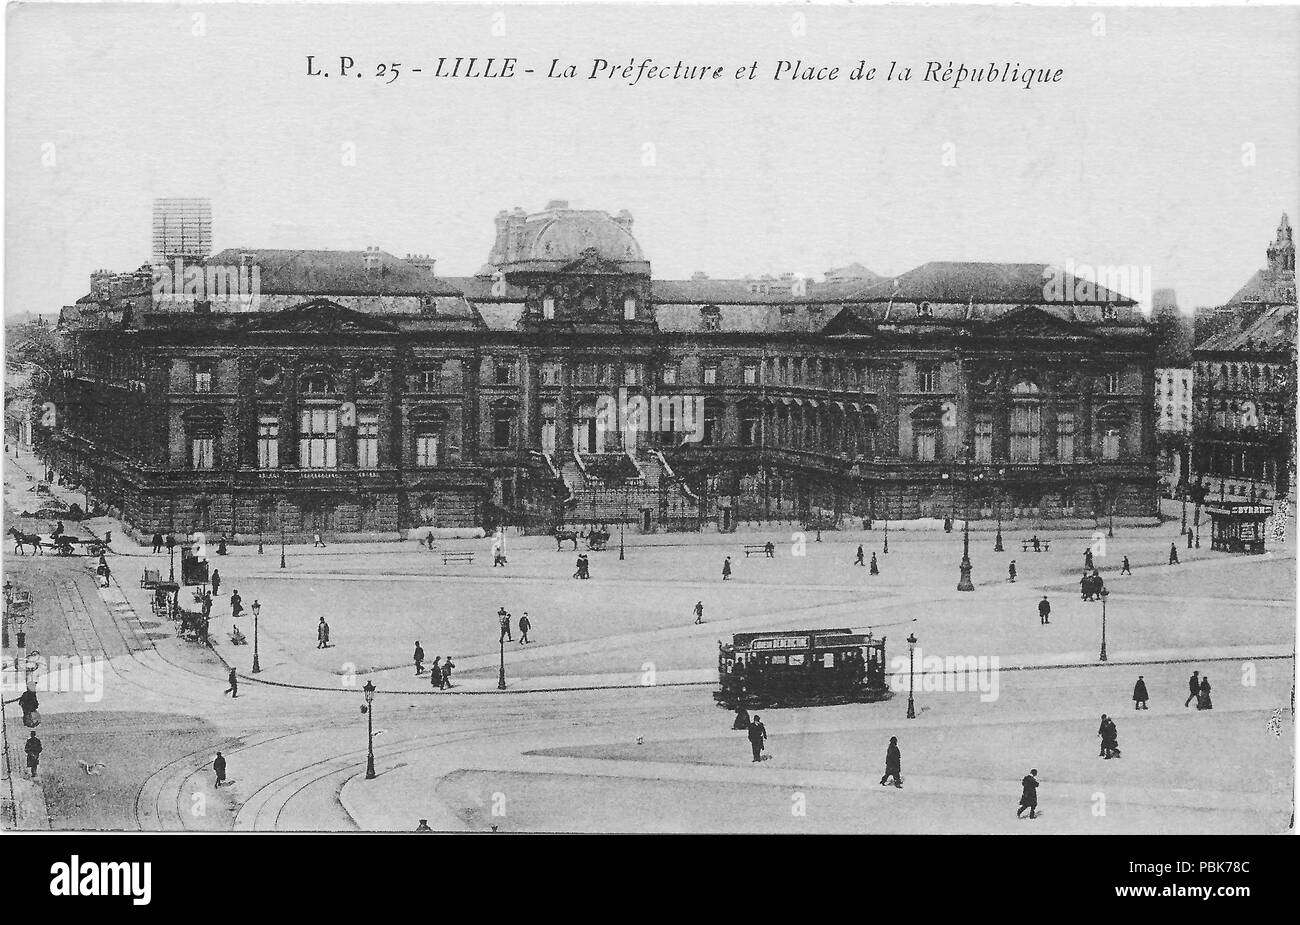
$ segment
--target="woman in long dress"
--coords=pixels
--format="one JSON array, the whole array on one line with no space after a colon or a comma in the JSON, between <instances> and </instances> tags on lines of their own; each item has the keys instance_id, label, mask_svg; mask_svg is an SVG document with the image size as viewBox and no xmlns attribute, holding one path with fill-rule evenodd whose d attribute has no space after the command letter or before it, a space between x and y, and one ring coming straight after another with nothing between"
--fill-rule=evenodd
<instances>
[{"instance_id":1,"label":"woman in long dress","mask_svg":"<svg viewBox=\"0 0 1300 925\"><path fill-rule=\"evenodd\" d=\"M1207 676L1203 676L1200 684L1198 700L1198 710L1208 710L1213 709L1211 694L1211 687Z\"/></svg>"}]
</instances>

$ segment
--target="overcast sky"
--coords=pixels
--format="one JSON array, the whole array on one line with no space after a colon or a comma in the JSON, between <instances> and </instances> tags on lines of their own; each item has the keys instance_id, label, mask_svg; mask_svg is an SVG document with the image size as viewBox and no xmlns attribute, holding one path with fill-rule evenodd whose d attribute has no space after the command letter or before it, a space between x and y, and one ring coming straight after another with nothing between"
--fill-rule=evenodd
<instances>
[{"instance_id":1,"label":"overcast sky","mask_svg":"<svg viewBox=\"0 0 1300 925\"><path fill-rule=\"evenodd\" d=\"M800 272L813 275L857 259L881 274L896 274L930 260L974 260L1150 266L1154 288L1175 287L1182 307L1222 303L1260 266L1283 210L1297 217L1300 10L1281 8L1206 10L747 7L222 7L202 8L38 5L8 8L6 312L56 309L84 294L92 268L131 269L149 257L151 200L159 196L211 196L215 247L381 248L397 254L430 252L441 275L470 275L487 259L497 210L567 198L574 207L632 211L635 233L658 278ZM584 79L595 57L726 65L727 78L706 84L546 79L552 57L577 65ZM1010 84L953 88L920 82L928 60L1064 69L1060 83L1026 89ZM535 74L495 80L434 79L438 56L515 57ZM773 82L770 71L782 58L842 68L838 82ZM872 83L844 79L861 58L883 70ZM914 67L911 84L884 82L890 60ZM380 62L400 62L402 74L391 85L371 76ZM340 54L353 56L364 78L335 77ZM758 80L736 82L733 72L758 60ZM332 76L307 77L308 53Z\"/></svg>"}]
</instances>

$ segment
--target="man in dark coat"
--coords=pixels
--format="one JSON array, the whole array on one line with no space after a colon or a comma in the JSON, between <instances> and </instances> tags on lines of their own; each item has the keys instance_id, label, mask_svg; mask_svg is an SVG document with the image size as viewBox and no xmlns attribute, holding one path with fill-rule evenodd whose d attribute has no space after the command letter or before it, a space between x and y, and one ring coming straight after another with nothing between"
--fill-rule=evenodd
<instances>
[{"instance_id":1,"label":"man in dark coat","mask_svg":"<svg viewBox=\"0 0 1300 925\"><path fill-rule=\"evenodd\" d=\"M1081 578L1080 584L1081 594L1081 599L1087 601L1090 596L1091 583L1090 576L1085 572Z\"/></svg>"},{"instance_id":2,"label":"man in dark coat","mask_svg":"<svg viewBox=\"0 0 1300 925\"><path fill-rule=\"evenodd\" d=\"M1085 549L1084 558L1084 566L1085 570L1092 570L1094 566L1092 547L1089 548Z\"/></svg>"},{"instance_id":3,"label":"man in dark coat","mask_svg":"<svg viewBox=\"0 0 1300 925\"><path fill-rule=\"evenodd\" d=\"M1015 560L1011 560L1008 566L1008 581L1014 583L1016 579L1017 573L1016 564Z\"/></svg>"},{"instance_id":4,"label":"man in dark coat","mask_svg":"<svg viewBox=\"0 0 1300 925\"><path fill-rule=\"evenodd\" d=\"M1040 625L1045 625L1050 623L1051 604L1045 594L1038 605L1038 610L1040 617Z\"/></svg>"},{"instance_id":5,"label":"man in dark coat","mask_svg":"<svg viewBox=\"0 0 1300 925\"><path fill-rule=\"evenodd\" d=\"M440 689L447 689L452 687L450 680L452 670L456 667L448 655L443 663L442 672L442 679Z\"/></svg>"},{"instance_id":6,"label":"man in dark coat","mask_svg":"<svg viewBox=\"0 0 1300 925\"><path fill-rule=\"evenodd\" d=\"M23 691L18 700L23 717L24 724L28 722L28 718L39 709L39 702L36 693L29 688Z\"/></svg>"},{"instance_id":7,"label":"man in dark coat","mask_svg":"<svg viewBox=\"0 0 1300 925\"><path fill-rule=\"evenodd\" d=\"M418 639L415 644L413 656L417 676L423 673L423 663L425 656L424 652Z\"/></svg>"},{"instance_id":8,"label":"man in dark coat","mask_svg":"<svg viewBox=\"0 0 1300 925\"><path fill-rule=\"evenodd\" d=\"M161 552L163 545L163 538L161 532L155 532L152 539L152 552L156 554Z\"/></svg>"},{"instance_id":9,"label":"man in dark coat","mask_svg":"<svg viewBox=\"0 0 1300 925\"><path fill-rule=\"evenodd\" d=\"M702 618L704 607L703 609L702 601L698 601L694 608L694 613L695 617L694 624L699 625L704 622Z\"/></svg>"},{"instance_id":10,"label":"man in dark coat","mask_svg":"<svg viewBox=\"0 0 1300 925\"><path fill-rule=\"evenodd\" d=\"M726 556L722 568L722 580L724 581L729 580L732 572L731 560L729 556Z\"/></svg>"},{"instance_id":11,"label":"man in dark coat","mask_svg":"<svg viewBox=\"0 0 1300 925\"><path fill-rule=\"evenodd\" d=\"M1189 695L1185 702L1185 708L1190 705L1193 700L1198 698L1200 693L1200 685L1199 670L1193 672L1189 679Z\"/></svg>"},{"instance_id":12,"label":"man in dark coat","mask_svg":"<svg viewBox=\"0 0 1300 925\"><path fill-rule=\"evenodd\" d=\"M1169 560L1169 565L1180 564L1176 544L1172 543L1171 542Z\"/></svg>"},{"instance_id":13,"label":"man in dark coat","mask_svg":"<svg viewBox=\"0 0 1300 925\"><path fill-rule=\"evenodd\" d=\"M748 736L751 746L753 758L752 762L760 762L762 758L761 754L764 748L764 742L767 737L766 729L757 713L748 727Z\"/></svg>"},{"instance_id":14,"label":"man in dark coat","mask_svg":"<svg viewBox=\"0 0 1300 925\"><path fill-rule=\"evenodd\" d=\"M212 572L210 580L211 586L211 593L213 597L218 597L221 579L219 570L215 569Z\"/></svg>"},{"instance_id":15,"label":"man in dark coat","mask_svg":"<svg viewBox=\"0 0 1300 925\"><path fill-rule=\"evenodd\" d=\"M1129 559L1126 555L1122 560L1121 575L1127 574L1132 575Z\"/></svg>"},{"instance_id":16,"label":"man in dark coat","mask_svg":"<svg viewBox=\"0 0 1300 925\"><path fill-rule=\"evenodd\" d=\"M520 619L518 624L521 635L520 644L523 645L531 642L528 638L528 633L531 627L531 622L526 611Z\"/></svg>"},{"instance_id":17,"label":"man in dark coat","mask_svg":"<svg viewBox=\"0 0 1300 925\"><path fill-rule=\"evenodd\" d=\"M229 688L222 694L229 693L233 698L237 697L238 678L235 668L232 667L229 672L228 678Z\"/></svg>"},{"instance_id":18,"label":"man in dark coat","mask_svg":"<svg viewBox=\"0 0 1300 925\"><path fill-rule=\"evenodd\" d=\"M855 566L865 566L865 557L863 545L859 545L857 548L856 557L854 563Z\"/></svg>"},{"instance_id":19,"label":"man in dark coat","mask_svg":"<svg viewBox=\"0 0 1300 925\"><path fill-rule=\"evenodd\" d=\"M34 730L25 744L25 752L30 775L34 778L37 774L40 756L43 746Z\"/></svg>"},{"instance_id":20,"label":"man in dark coat","mask_svg":"<svg viewBox=\"0 0 1300 925\"><path fill-rule=\"evenodd\" d=\"M1143 676L1139 676L1134 688L1132 698L1135 704L1135 710L1140 709L1148 709L1148 693Z\"/></svg>"},{"instance_id":21,"label":"man in dark coat","mask_svg":"<svg viewBox=\"0 0 1300 925\"><path fill-rule=\"evenodd\" d=\"M1037 770L1032 768L1029 775L1022 779L1022 795L1019 808L1016 815L1019 819L1026 808L1030 810L1029 818L1036 819L1037 795L1037 790L1039 783L1036 778Z\"/></svg>"},{"instance_id":22,"label":"man in dark coat","mask_svg":"<svg viewBox=\"0 0 1300 925\"><path fill-rule=\"evenodd\" d=\"M774 545L771 541L767 541L765 545L765 554L767 558L774 558Z\"/></svg>"},{"instance_id":23,"label":"man in dark coat","mask_svg":"<svg viewBox=\"0 0 1300 925\"><path fill-rule=\"evenodd\" d=\"M901 753L898 747L896 737L891 737L887 750L885 772L880 781L883 787L892 776L895 788L901 788Z\"/></svg>"},{"instance_id":24,"label":"man in dark coat","mask_svg":"<svg viewBox=\"0 0 1300 925\"><path fill-rule=\"evenodd\" d=\"M497 616L498 616L500 632L499 643L506 641L513 641L510 617L509 613L502 607L498 611Z\"/></svg>"},{"instance_id":25,"label":"man in dark coat","mask_svg":"<svg viewBox=\"0 0 1300 925\"><path fill-rule=\"evenodd\" d=\"M226 761L221 752L217 752L213 763L213 767L215 774L215 783L217 787L222 786L226 778Z\"/></svg>"}]
</instances>

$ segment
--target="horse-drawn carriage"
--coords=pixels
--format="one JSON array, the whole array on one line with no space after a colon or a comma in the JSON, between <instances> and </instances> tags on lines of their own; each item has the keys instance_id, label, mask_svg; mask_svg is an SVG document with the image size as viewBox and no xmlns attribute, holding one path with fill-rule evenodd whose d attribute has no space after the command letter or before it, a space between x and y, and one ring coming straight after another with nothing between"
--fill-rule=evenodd
<instances>
[{"instance_id":1,"label":"horse-drawn carriage","mask_svg":"<svg viewBox=\"0 0 1300 925\"><path fill-rule=\"evenodd\" d=\"M44 551L48 549L54 551L57 555L68 556L76 554L80 551L92 557L103 555L109 551L108 543L95 537L83 538L64 533L58 535L50 534L24 534L16 528L10 528L8 532L14 541L16 554L26 556L25 547L31 547L34 554L44 555Z\"/></svg>"},{"instance_id":2,"label":"horse-drawn carriage","mask_svg":"<svg viewBox=\"0 0 1300 925\"><path fill-rule=\"evenodd\" d=\"M607 547L611 534L607 526L602 525L599 529L593 528L583 531L573 528L567 528L562 525L558 525L554 528L553 535L557 542L557 551L562 550L562 544L571 541L573 550L577 551L579 539L585 539L586 547L589 551L604 551Z\"/></svg>"}]
</instances>

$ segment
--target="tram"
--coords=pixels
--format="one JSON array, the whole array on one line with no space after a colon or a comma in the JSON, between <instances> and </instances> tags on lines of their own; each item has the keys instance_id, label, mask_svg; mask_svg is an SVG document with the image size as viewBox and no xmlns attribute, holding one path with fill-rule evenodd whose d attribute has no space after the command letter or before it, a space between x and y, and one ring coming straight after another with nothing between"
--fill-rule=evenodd
<instances>
[{"instance_id":1,"label":"tram","mask_svg":"<svg viewBox=\"0 0 1300 925\"><path fill-rule=\"evenodd\" d=\"M886 678L885 637L854 633L850 628L835 628L735 634L731 644L718 643L719 690L713 695L720 705L730 708L822 704L880 700L890 696Z\"/></svg>"}]
</instances>

